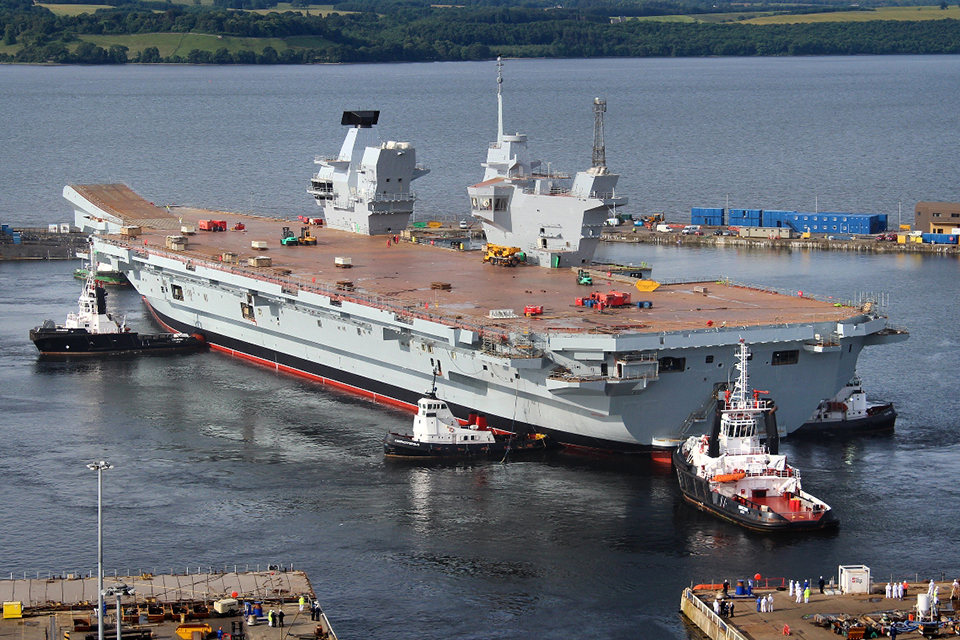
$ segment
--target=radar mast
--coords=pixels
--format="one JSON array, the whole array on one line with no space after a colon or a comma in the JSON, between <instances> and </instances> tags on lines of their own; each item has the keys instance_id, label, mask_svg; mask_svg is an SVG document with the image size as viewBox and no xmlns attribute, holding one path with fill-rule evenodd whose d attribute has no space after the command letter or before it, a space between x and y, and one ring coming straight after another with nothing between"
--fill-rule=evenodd
<instances>
[{"instance_id":1,"label":"radar mast","mask_svg":"<svg viewBox=\"0 0 960 640\"><path fill-rule=\"evenodd\" d=\"M502 144L503 140L503 112L502 89L503 78L502 71L503 65L501 56L497 56L497 60L498 78L497 76L498 92L498 144Z\"/></svg>"},{"instance_id":2,"label":"radar mast","mask_svg":"<svg viewBox=\"0 0 960 640\"><path fill-rule=\"evenodd\" d=\"M603 115L606 111L606 100L598 97L594 99L593 108L595 116L594 140L592 158L592 168L606 168L605 155L605 147L603 125Z\"/></svg>"}]
</instances>

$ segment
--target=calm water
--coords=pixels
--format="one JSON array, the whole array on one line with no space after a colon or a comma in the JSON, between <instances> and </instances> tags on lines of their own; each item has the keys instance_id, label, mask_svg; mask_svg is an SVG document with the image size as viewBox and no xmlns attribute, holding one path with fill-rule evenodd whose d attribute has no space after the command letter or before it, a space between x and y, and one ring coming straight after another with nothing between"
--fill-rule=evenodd
<instances>
[{"instance_id":1,"label":"calm water","mask_svg":"<svg viewBox=\"0 0 960 640\"><path fill-rule=\"evenodd\" d=\"M859 367L872 396L894 401L901 415L895 436L843 443L787 444L784 448L803 472L806 488L837 508L843 527L834 535L796 538L756 536L684 506L671 476L633 461L584 459L562 455L500 464L417 466L384 462L379 442L384 431L409 425L409 416L215 354L95 363L41 363L25 334L46 317L61 320L80 293L68 263L0 264L0 472L5 490L0 507L0 571L89 570L96 562L96 481L84 463L103 457L117 466L105 474L105 564L121 571L167 571L185 566L285 562L307 570L336 629L343 638L563 638L580 625L605 638L686 638L676 615L680 587L691 582L761 574L803 579L835 574L837 564L866 563L879 578L960 574L952 547L960 491L952 480L960 461L957 290L960 261L942 258L605 246L602 258L652 262L658 276L722 275L762 284L848 298L862 291L889 293L889 314L913 333L908 343L865 350ZM900 199L909 213L917 200L957 200L957 121L960 57L771 60L522 61L507 66L507 128L531 133L533 149L560 169L580 169L590 157L593 95L608 98L607 154L637 212L666 210L679 221L690 206L731 204L826 209L893 213ZM125 181L150 199L287 215L312 212L314 206L303 192L313 155L339 149L341 108L381 108L385 138L408 138L434 172L417 183L426 217L464 214L464 186L475 179L496 125L490 63L274 68L0 68L0 103L9 140L1 161L0 217L7 223L41 223L69 219L60 191L66 182ZM108 303L140 328L149 326L135 292L112 292Z\"/></svg>"}]
</instances>

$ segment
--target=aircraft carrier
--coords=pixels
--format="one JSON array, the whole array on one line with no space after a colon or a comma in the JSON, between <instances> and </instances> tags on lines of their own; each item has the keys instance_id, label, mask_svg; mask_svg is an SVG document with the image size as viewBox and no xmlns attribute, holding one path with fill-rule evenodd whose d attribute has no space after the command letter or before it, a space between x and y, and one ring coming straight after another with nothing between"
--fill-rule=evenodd
<instances>
[{"instance_id":1,"label":"aircraft carrier","mask_svg":"<svg viewBox=\"0 0 960 640\"><path fill-rule=\"evenodd\" d=\"M347 112L341 123L352 128L338 158L324 159L308 190L335 224L310 225L298 242L289 242L291 221L181 207L162 210L123 185L68 185L63 194L74 207L77 226L91 232L99 264L123 272L150 307L156 319L171 330L202 335L211 348L413 411L436 371L437 393L461 419L473 411L485 412L489 425L508 431L537 430L568 446L623 452L656 451L706 431L718 394L733 377L739 340L744 339L752 348L751 383L776 400L781 436L802 426L823 398L835 395L853 376L863 347L906 340L906 331L892 327L876 308L839 304L726 281L653 283L604 269L592 269L593 286L583 286L577 270L589 267L604 218L627 200L615 192L617 176L607 171L601 147L594 147L594 166L571 177L542 171L542 163L528 158L525 134L503 134L501 100L499 139L490 145L483 182L468 188L472 216L483 224L488 236L522 251L529 262L513 268L486 263L480 253L431 244L425 230L403 229L415 198L408 184L427 171L416 164L413 145L401 142L363 143L353 129L373 127L378 112ZM594 104L600 134L605 103L598 99Z\"/></svg>"}]
</instances>

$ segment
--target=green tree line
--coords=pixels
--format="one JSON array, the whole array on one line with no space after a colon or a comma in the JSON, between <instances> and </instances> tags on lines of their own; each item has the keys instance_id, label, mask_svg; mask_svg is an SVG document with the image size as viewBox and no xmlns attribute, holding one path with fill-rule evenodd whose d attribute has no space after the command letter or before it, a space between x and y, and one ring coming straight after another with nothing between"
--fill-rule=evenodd
<instances>
[{"instance_id":1,"label":"green tree line","mask_svg":"<svg viewBox=\"0 0 960 640\"><path fill-rule=\"evenodd\" d=\"M867 54L960 54L960 20L840 22L770 25L654 22L630 20L614 24L572 9L549 11L534 8L471 6L456 8L411 7L386 14L365 13L306 16L293 12L263 14L221 8L170 6L164 11L148 10L139 5L124 5L76 16L58 15L24 0L1 0L0 5L0 31L5 45L18 47L15 53L0 54L1 62L116 64L124 62L226 64L292 64L331 62L441 61L486 59L499 54L520 57L640 57L840 55ZM311 36L315 47L294 46L281 52L269 47L258 54L248 51L191 51L185 56L161 57L156 47L135 52L131 58L127 48L118 45L105 49L82 41L85 35L121 35L159 33L195 33L248 38L289 38Z\"/></svg>"}]
</instances>

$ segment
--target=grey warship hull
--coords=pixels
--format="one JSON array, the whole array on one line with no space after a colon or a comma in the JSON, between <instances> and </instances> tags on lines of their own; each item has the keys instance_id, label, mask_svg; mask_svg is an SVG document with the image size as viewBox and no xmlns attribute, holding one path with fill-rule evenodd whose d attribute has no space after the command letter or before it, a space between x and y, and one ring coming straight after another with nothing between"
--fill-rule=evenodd
<instances>
[{"instance_id":1,"label":"grey warship hull","mask_svg":"<svg viewBox=\"0 0 960 640\"><path fill-rule=\"evenodd\" d=\"M716 391L726 382L735 343L744 334L755 344L754 382L778 396L782 436L802 425L822 396L832 395L853 373L863 346L906 338L903 334L888 332L885 319L856 313L842 321L668 332L623 331L616 334L558 331L533 337L527 332L504 333L501 322L486 326L499 337L492 341L482 327L467 328L445 319L386 308L382 299L302 287L296 290L261 276L156 251L135 250L102 238L97 250L117 263L150 306L157 318L172 330L201 334L212 349L412 411L435 366L442 370L437 385L457 416L482 408L493 428L538 431L563 444L620 452L648 451L664 441L704 432ZM843 332L836 344L822 345L818 334Z\"/></svg>"}]
</instances>

